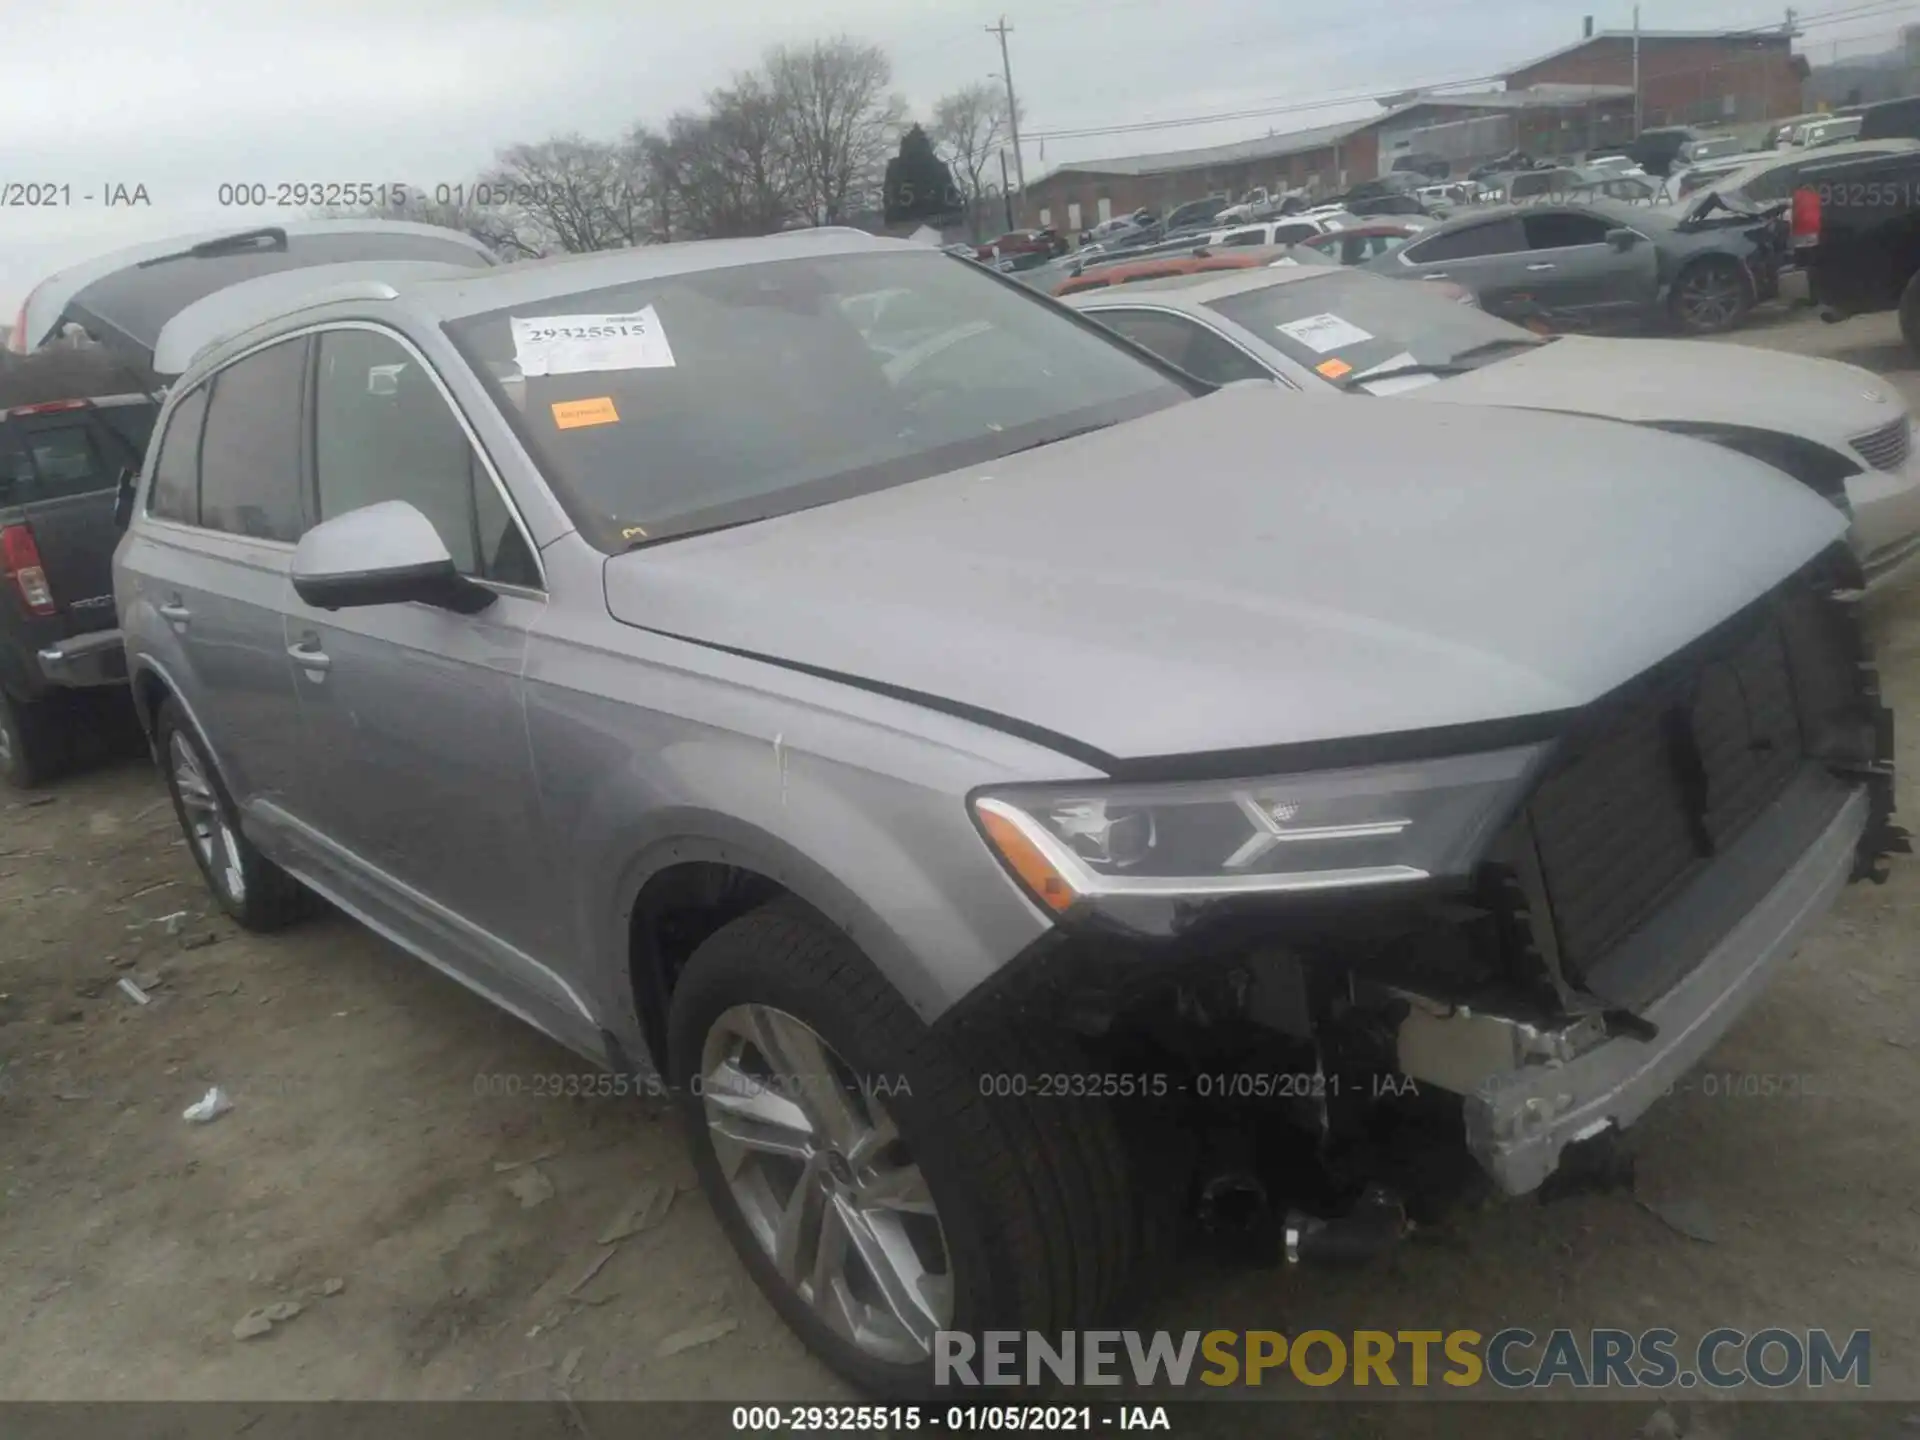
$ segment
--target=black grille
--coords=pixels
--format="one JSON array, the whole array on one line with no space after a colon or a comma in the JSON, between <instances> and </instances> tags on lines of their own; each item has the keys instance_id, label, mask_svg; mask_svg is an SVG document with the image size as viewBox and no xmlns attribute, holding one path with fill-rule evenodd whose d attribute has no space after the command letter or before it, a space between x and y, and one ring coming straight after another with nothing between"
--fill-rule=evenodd
<instances>
[{"instance_id":1,"label":"black grille","mask_svg":"<svg viewBox=\"0 0 1920 1440\"><path fill-rule=\"evenodd\" d=\"M1911 441L1909 420L1904 416L1894 422L1856 438L1851 442L1856 450L1873 468L1885 471L1897 470L1907 462Z\"/></svg>"},{"instance_id":2,"label":"black grille","mask_svg":"<svg viewBox=\"0 0 1920 1440\"><path fill-rule=\"evenodd\" d=\"M1701 654L1614 704L1607 719L1573 746L1571 757L1541 783L1530 802L1529 816L1564 968L1574 980L1651 914L1755 818L1786 786L1807 757L1786 643L1778 613L1769 605Z\"/></svg>"}]
</instances>

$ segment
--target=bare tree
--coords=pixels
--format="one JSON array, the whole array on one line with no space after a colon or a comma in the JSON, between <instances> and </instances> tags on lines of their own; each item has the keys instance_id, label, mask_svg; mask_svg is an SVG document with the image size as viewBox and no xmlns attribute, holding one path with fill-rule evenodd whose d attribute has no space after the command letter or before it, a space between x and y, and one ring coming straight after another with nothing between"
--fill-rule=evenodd
<instances>
[{"instance_id":1,"label":"bare tree","mask_svg":"<svg viewBox=\"0 0 1920 1440\"><path fill-rule=\"evenodd\" d=\"M814 224L840 224L862 208L874 208L886 161L894 147L905 116L904 102L891 92L891 66L883 50L843 36L802 47L784 47L771 52L766 63L767 79L790 147L800 208Z\"/></svg>"},{"instance_id":2,"label":"bare tree","mask_svg":"<svg viewBox=\"0 0 1920 1440\"><path fill-rule=\"evenodd\" d=\"M543 254L540 237L504 209L480 204L477 186L441 186L432 192L421 186L399 187L402 193L379 205L355 208L327 207L314 212L324 218L378 218L433 225L462 232L483 243L504 259L515 260Z\"/></svg>"},{"instance_id":3,"label":"bare tree","mask_svg":"<svg viewBox=\"0 0 1920 1440\"><path fill-rule=\"evenodd\" d=\"M980 214L987 186L987 173L997 151L1011 138L1007 101L1003 87L981 82L954 92L936 102L929 132L940 158L947 162L965 202L975 239L980 238Z\"/></svg>"},{"instance_id":4,"label":"bare tree","mask_svg":"<svg viewBox=\"0 0 1920 1440\"><path fill-rule=\"evenodd\" d=\"M675 116L669 125L666 153L672 169L672 187L688 232L703 236L742 236L778 232L797 213L799 182L785 115L766 82L758 76L742 76L730 88L710 94L706 114Z\"/></svg>"},{"instance_id":5,"label":"bare tree","mask_svg":"<svg viewBox=\"0 0 1920 1440\"><path fill-rule=\"evenodd\" d=\"M495 164L480 177L476 190L482 200L513 218L518 228L531 230L546 253L561 251L579 253L625 247L650 238L649 204L642 190L648 176L645 167L635 165L640 150L628 145L596 141L568 134L537 143L516 145L499 152Z\"/></svg>"}]
</instances>

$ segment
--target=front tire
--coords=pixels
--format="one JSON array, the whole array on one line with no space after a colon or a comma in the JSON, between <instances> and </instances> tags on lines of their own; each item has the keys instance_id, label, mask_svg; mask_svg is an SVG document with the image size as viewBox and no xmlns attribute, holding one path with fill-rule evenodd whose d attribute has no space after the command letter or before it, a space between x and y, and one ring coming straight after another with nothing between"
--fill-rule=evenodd
<instances>
[{"instance_id":1,"label":"front tire","mask_svg":"<svg viewBox=\"0 0 1920 1440\"><path fill-rule=\"evenodd\" d=\"M1729 257L1714 256L1693 262L1675 280L1670 303L1675 324L1686 334L1699 335L1724 333L1738 327L1752 309L1754 298L1750 283L1738 263Z\"/></svg>"},{"instance_id":2,"label":"front tire","mask_svg":"<svg viewBox=\"0 0 1920 1440\"><path fill-rule=\"evenodd\" d=\"M245 929L262 933L280 930L313 912L315 898L297 881L259 852L242 831L238 814L204 744L174 700L163 701L154 720L156 748L182 834L208 886L223 910Z\"/></svg>"},{"instance_id":3,"label":"front tire","mask_svg":"<svg viewBox=\"0 0 1920 1440\"><path fill-rule=\"evenodd\" d=\"M1005 1024L961 1039L924 1024L874 966L840 933L798 901L782 900L724 925L695 951L674 989L669 1014L669 1059L701 1184L753 1279L808 1347L863 1391L897 1400L935 1396L934 1337L937 1331L1036 1330L1053 1335L1093 1323L1119 1297L1140 1244L1125 1153L1105 1103L1071 1096L1035 1098L1041 1077L1076 1073L1062 1041L1011 1037Z\"/></svg>"}]
</instances>

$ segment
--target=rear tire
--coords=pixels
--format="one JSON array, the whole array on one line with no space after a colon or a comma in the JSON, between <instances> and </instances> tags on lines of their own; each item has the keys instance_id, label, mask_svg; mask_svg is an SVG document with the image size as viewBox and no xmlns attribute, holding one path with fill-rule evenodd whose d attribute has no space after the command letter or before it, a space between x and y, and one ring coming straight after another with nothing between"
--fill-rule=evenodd
<instances>
[{"instance_id":1,"label":"rear tire","mask_svg":"<svg viewBox=\"0 0 1920 1440\"><path fill-rule=\"evenodd\" d=\"M243 928L260 933L280 930L314 912L318 905L312 893L262 854L243 833L235 806L204 744L171 697L160 704L154 723L156 749L182 833L208 887L224 911Z\"/></svg>"},{"instance_id":2,"label":"rear tire","mask_svg":"<svg viewBox=\"0 0 1920 1440\"><path fill-rule=\"evenodd\" d=\"M1062 1037L1017 1037L1005 1021L962 1036L925 1025L878 970L840 933L799 901L781 900L723 926L696 950L674 988L669 1015L669 1062L702 1186L752 1278L808 1347L863 1391L899 1400L937 1395L930 1339L934 1331L1035 1330L1052 1335L1092 1324L1117 1302L1142 1243L1125 1152L1105 1101L1043 1092L1044 1081L1090 1073ZM872 1269L859 1260L815 1284L836 1197L857 1216L904 1229L888 1208L889 1179L904 1170L924 1203L906 1279L892 1293L935 1297L894 1334L885 1315L865 1333L820 1296L885 1294ZM782 1254L779 1241L787 1215L806 1227L808 1185L828 1192L826 1218ZM825 1137L860 1133L863 1122L894 1138L877 1181L864 1167L867 1140L844 1144ZM830 1073L855 1119L815 1123L837 1107L800 1079ZM785 1118L749 1126L738 1098L744 1078L757 1108L764 1102ZM814 1055L813 1070L790 1062L800 1052Z\"/></svg>"},{"instance_id":3,"label":"rear tire","mask_svg":"<svg viewBox=\"0 0 1920 1440\"><path fill-rule=\"evenodd\" d=\"M56 777L65 768L69 755L67 740L51 700L25 701L0 692L0 779L15 789L28 790Z\"/></svg>"}]
</instances>

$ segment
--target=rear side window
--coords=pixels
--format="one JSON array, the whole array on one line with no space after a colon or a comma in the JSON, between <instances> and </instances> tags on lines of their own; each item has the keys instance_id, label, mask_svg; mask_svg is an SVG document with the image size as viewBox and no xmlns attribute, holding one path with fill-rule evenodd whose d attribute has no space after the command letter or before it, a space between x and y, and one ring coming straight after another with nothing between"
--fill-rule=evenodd
<instances>
[{"instance_id":1,"label":"rear side window","mask_svg":"<svg viewBox=\"0 0 1920 1440\"><path fill-rule=\"evenodd\" d=\"M203 385L175 405L155 461L147 513L157 518L188 524L199 523L199 463L201 434L208 405L208 390Z\"/></svg>"},{"instance_id":2,"label":"rear side window","mask_svg":"<svg viewBox=\"0 0 1920 1440\"><path fill-rule=\"evenodd\" d=\"M1561 211L1549 211L1526 216L1522 222L1529 249L1537 250L1558 249L1604 244L1610 227L1607 222L1593 216Z\"/></svg>"},{"instance_id":3,"label":"rear side window","mask_svg":"<svg viewBox=\"0 0 1920 1440\"><path fill-rule=\"evenodd\" d=\"M258 539L292 543L302 532L300 485L301 400L307 342L301 338L271 346L231 365L215 376L201 449L200 522L204 527Z\"/></svg>"},{"instance_id":4,"label":"rear side window","mask_svg":"<svg viewBox=\"0 0 1920 1440\"><path fill-rule=\"evenodd\" d=\"M1516 252L1525 248L1524 237L1517 219L1504 219L1433 236L1404 251L1405 258L1414 264L1423 265L1444 261L1484 257Z\"/></svg>"}]
</instances>

